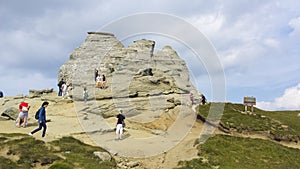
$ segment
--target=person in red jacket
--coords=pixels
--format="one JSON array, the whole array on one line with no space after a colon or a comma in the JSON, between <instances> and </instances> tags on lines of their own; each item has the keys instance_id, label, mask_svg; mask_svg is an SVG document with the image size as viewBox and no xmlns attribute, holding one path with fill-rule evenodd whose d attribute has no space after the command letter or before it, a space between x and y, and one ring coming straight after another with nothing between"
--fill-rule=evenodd
<instances>
[{"instance_id":1,"label":"person in red jacket","mask_svg":"<svg viewBox=\"0 0 300 169\"><path fill-rule=\"evenodd\" d=\"M16 126L19 127L22 125L25 128L27 126L28 122L28 112L30 108L29 104L26 102L24 101L19 104L19 108L20 112L18 118L17 117L17 122Z\"/></svg>"}]
</instances>

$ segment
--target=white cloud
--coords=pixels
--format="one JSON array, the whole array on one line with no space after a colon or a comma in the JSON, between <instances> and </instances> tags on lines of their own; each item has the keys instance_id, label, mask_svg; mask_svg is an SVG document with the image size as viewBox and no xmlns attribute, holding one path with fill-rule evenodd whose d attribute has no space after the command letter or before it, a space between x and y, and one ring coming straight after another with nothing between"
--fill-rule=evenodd
<instances>
[{"instance_id":1,"label":"white cloud","mask_svg":"<svg viewBox=\"0 0 300 169\"><path fill-rule=\"evenodd\" d=\"M280 46L280 41L276 40L278 39L271 38L267 38L269 39L265 39L263 43L267 46L274 48L279 48Z\"/></svg>"},{"instance_id":2,"label":"white cloud","mask_svg":"<svg viewBox=\"0 0 300 169\"><path fill-rule=\"evenodd\" d=\"M298 85L290 88L286 89L283 95L282 96L275 99L274 102L259 102L257 103L257 107L268 110L273 110L284 109L295 110L300 109L300 82Z\"/></svg>"},{"instance_id":3,"label":"white cloud","mask_svg":"<svg viewBox=\"0 0 300 169\"><path fill-rule=\"evenodd\" d=\"M194 25L202 32L203 32L208 36L213 36L216 32L220 31L221 28L225 21L223 20L225 19L223 15L209 14L205 14L207 15L198 15L187 18L187 21Z\"/></svg>"}]
</instances>

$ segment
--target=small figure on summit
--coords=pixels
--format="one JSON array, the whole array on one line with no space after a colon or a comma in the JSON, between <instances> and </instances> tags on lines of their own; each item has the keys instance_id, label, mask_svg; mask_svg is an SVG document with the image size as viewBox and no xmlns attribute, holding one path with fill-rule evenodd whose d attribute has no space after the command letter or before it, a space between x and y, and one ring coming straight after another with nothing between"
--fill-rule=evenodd
<instances>
[{"instance_id":1,"label":"small figure on summit","mask_svg":"<svg viewBox=\"0 0 300 169\"><path fill-rule=\"evenodd\" d=\"M96 87L99 88L102 86L102 76L98 75L96 79Z\"/></svg>"},{"instance_id":2,"label":"small figure on summit","mask_svg":"<svg viewBox=\"0 0 300 169\"><path fill-rule=\"evenodd\" d=\"M99 74L98 73L98 69L95 69L94 76L95 83L97 80L97 78Z\"/></svg>"},{"instance_id":3,"label":"small figure on summit","mask_svg":"<svg viewBox=\"0 0 300 169\"><path fill-rule=\"evenodd\" d=\"M104 89L106 88L106 79L105 75L102 75L102 79L101 88Z\"/></svg>"}]
</instances>

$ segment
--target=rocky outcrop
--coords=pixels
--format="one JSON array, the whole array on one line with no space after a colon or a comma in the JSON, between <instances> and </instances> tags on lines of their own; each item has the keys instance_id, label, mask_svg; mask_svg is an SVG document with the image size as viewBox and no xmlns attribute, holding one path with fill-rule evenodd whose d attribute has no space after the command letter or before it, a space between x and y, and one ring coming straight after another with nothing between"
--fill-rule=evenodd
<instances>
[{"instance_id":1,"label":"rocky outcrop","mask_svg":"<svg viewBox=\"0 0 300 169\"><path fill-rule=\"evenodd\" d=\"M40 90L35 90L33 89L29 90L29 97L32 98L37 97L41 97L42 96L53 92L53 88L49 88Z\"/></svg>"},{"instance_id":2,"label":"rocky outcrop","mask_svg":"<svg viewBox=\"0 0 300 169\"><path fill-rule=\"evenodd\" d=\"M19 114L19 110L18 109L14 107L9 107L11 108L7 108L4 112L1 113L1 117L0 119L11 120L16 120Z\"/></svg>"},{"instance_id":3,"label":"rocky outcrop","mask_svg":"<svg viewBox=\"0 0 300 169\"><path fill-rule=\"evenodd\" d=\"M93 112L93 114L101 113L105 118L116 115L116 108L123 108L129 117L133 117L146 112L156 112L160 114L190 101L188 97L189 92L198 93L189 80L189 71L185 63L170 46L166 46L162 49L154 53L155 41L143 39L135 41L126 48L113 34L97 32L89 32L85 41L71 54L70 59L60 68L58 79L64 78L69 84L71 81L74 86L72 98L76 101L82 101L83 97L83 88L87 87L89 94L89 99L99 102ZM98 69L100 75L105 75L107 80L106 89L100 89L95 87L94 69Z\"/></svg>"}]
</instances>

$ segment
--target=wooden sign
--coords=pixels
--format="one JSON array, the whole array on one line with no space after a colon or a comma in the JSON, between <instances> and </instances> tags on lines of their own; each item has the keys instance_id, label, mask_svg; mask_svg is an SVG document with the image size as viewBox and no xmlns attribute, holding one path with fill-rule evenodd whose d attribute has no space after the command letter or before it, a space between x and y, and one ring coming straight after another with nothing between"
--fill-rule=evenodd
<instances>
[{"instance_id":1,"label":"wooden sign","mask_svg":"<svg viewBox=\"0 0 300 169\"><path fill-rule=\"evenodd\" d=\"M249 106L257 105L256 104L256 98L251 96L252 97L246 97L248 96L244 97L244 105Z\"/></svg>"}]
</instances>

